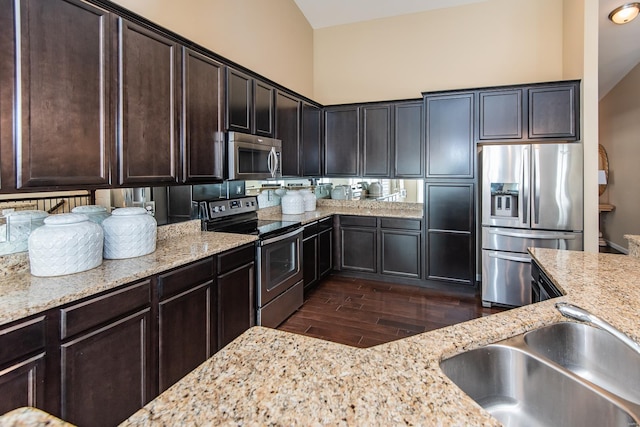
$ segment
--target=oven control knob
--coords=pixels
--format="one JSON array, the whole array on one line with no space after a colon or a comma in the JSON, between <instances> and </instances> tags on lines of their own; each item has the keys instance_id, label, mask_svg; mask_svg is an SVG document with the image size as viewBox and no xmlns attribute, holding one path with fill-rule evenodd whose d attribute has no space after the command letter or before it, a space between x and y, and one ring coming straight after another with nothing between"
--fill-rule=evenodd
<instances>
[{"instance_id":1,"label":"oven control knob","mask_svg":"<svg viewBox=\"0 0 640 427\"><path fill-rule=\"evenodd\" d=\"M214 206L213 211L214 213L218 213L219 211L219 206Z\"/></svg>"},{"instance_id":2,"label":"oven control knob","mask_svg":"<svg viewBox=\"0 0 640 427\"><path fill-rule=\"evenodd\" d=\"M225 206L220 206L220 212L224 212L225 210Z\"/></svg>"}]
</instances>

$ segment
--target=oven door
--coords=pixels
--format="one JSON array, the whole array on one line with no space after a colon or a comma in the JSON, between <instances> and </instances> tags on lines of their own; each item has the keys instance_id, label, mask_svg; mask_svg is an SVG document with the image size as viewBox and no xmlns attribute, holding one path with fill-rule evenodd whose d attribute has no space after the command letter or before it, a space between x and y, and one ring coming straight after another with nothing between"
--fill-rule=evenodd
<instances>
[{"instance_id":1,"label":"oven door","mask_svg":"<svg viewBox=\"0 0 640 427\"><path fill-rule=\"evenodd\" d=\"M280 150L277 146L250 142L238 141L230 141L229 145L229 179L234 180L257 180L277 178L281 177L280 158L281 155Z\"/></svg>"},{"instance_id":2,"label":"oven door","mask_svg":"<svg viewBox=\"0 0 640 427\"><path fill-rule=\"evenodd\" d=\"M293 286L303 278L303 274L301 264L301 256L302 228L293 231L283 235L260 241L258 248L258 306L263 307L268 303Z\"/></svg>"}]
</instances>

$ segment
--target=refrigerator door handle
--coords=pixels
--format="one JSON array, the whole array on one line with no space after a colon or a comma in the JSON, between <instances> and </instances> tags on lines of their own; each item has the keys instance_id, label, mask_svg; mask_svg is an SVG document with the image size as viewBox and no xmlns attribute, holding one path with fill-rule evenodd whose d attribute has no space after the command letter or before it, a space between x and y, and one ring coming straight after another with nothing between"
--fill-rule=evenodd
<instances>
[{"instance_id":1,"label":"refrigerator door handle","mask_svg":"<svg viewBox=\"0 0 640 427\"><path fill-rule=\"evenodd\" d=\"M524 263L530 263L530 257L522 257L514 255L508 255L500 253L489 253L488 256L492 258L500 259Z\"/></svg>"},{"instance_id":2,"label":"refrigerator door handle","mask_svg":"<svg viewBox=\"0 0 640 427\"><path fill-rule=\"evenodd\" d=\"M540 207L540 154L538 148L533 148L534 153L533 160L532 182L533 190L533 199L532 203L533 205L534 223L539 225Z\"/></svg>"},{"instance_id":3,"label":"refrigerator door handle","mask_svg":"<svg viewBox=\"0 0 640 427\"><path fill-rule=\"evenodd\" d=\"M522 224L528 224L529 204L529 182L528 178L529 174L529 147L524 147L522 154L522 175L521 180L523 189L522 190L522 202L520 205L522 208L521 219L522 217Z\"/></svg>"},{"instance_id":4,"label":"refrigerator door handle","mask_svg":"<svg viewBox=\"0 0 640 427\"><path fill-rule=\"evenodd\" d=\"M576 235L572 234L535 234L512 232L508 231L494 230L489 230L488 233L498 235L509 237L524 238L530 239L547 240L572 240L576 239Z\"/></svg>"}]
</instances>

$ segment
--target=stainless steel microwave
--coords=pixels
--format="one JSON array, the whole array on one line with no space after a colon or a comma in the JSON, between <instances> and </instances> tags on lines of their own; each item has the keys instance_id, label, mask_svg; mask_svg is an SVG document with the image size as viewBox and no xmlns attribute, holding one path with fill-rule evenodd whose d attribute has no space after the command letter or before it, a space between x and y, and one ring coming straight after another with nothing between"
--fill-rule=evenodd
<instances>
[{"instance_id":1,"label":"stainless steel microwave","mask_svg":"<svg viewBox=\"0 0 640 427\"><path fill-rule=\"evenodd\" d=\"M282 143L280 140L235 132L229 132L227 149L228 157L228 165L229 179L234 180L254 180L275 179L281 177L281 157Z\"/></svg>"}]
</instances>

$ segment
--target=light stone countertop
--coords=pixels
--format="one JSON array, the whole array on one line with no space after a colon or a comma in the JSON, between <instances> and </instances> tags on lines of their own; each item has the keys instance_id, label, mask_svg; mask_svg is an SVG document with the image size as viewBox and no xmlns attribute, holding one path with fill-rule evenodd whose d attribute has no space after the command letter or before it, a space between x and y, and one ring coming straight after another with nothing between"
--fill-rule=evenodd
<instances>
[{"instance_id":1,"label":"light stone countertop","mask_svg":"<svg viewBox=\"0 0 640 427\"><path fill-rule=\"evenodd\" d=\"M628 240L628 244L629 254L630 256L639 257L640 257L640 235L624 235L624 238Z\"/></svg>"}]
</instances>

